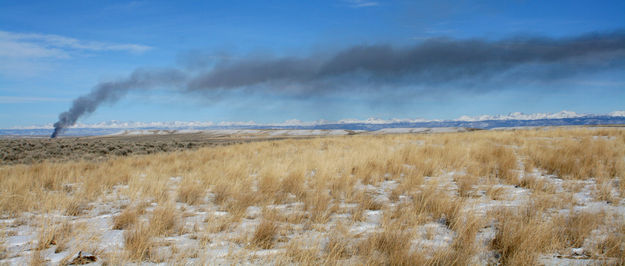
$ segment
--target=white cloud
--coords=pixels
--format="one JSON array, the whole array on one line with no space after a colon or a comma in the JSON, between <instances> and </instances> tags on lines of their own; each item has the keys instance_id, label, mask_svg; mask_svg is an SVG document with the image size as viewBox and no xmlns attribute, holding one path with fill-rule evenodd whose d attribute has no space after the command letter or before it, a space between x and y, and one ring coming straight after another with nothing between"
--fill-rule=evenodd
<instances>
[{"instance_id":1,"label":"white cloud","mask_svg":"<svg viewBox=\"0 0 625 266\"><path fill-rule=\"evenodd\" d=\"M48 34L26 33L20 33L0 31L0 57L27 58L68 58L72 51L121 51L135 53L141 53L151 49L151 47L138 44L122 44L81 40L64 36Z\"/></svg>"},{"instance_id":2,"label":"white cloud","mask_svg":"<svg viewBox=\"0 0 625 266\"><path fill-rule=\"evenodd\" d=\"M69 101L70 99L61 98L43 97L32 97L10 96L0 96L0 103L6 103L4 104L13 103L26 103L47 102L56 102Z\"/></svg>"},{"instance_id":3,"label":"white cloud","mask_svg":"<svg viewBox=\"0 0 625 266\"><path fill-rule=\"evenodd\" d=\"M52 69L54 65L53 62L63 59L68 59L79 53L91 52L92 53L108 51L113 51L135 53L142 53L151 49L150 46L135 44L113 43L81 40L64 36L48 34L26 33L9 32L0 30L0 69L0 73L9 76L32 76L47 69Z\"/></svg>"},{"instance_id":4,"label":"white cloud","mask_svg":"<svg viewBox=\"0 0 625 266\"><path fill-rule=\"evenodd\" d=\"M365 0L344 0L344 2L348 4L350 7L355 8L368 7L375 6L379 5L379 3L375 1Z\"/></svg>"},{"instance_id":5,"label":"white cloud","mask_svg":"<svg viewBox=\"0 0 625 266\"><path fill-rule=\"evenodd\" d=\"M57 48L53 48L47 47L32 43L15 41L4 37L2 32L0 32L0 58L4 57L7 58L64 58L68 57L67 53Z\"/></svg>"}]
</instances>

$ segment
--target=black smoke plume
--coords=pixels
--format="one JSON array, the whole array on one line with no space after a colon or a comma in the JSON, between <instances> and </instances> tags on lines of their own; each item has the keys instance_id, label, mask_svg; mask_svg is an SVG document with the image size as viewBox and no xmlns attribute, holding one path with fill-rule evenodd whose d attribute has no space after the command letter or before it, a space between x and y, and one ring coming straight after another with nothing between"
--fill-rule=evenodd
<instances>
[{"instance_id":1,"label":"black smoke plume","mask_svg":"<svg viewBox=\"0 0 625 266\"><path fill-rule=\"evenodd\" d=\"M102 104L108 102L115 102L125 95L129 90L141 88L145 89L160 86L180 86L181 82L185 80L185 76L182 72L172 69L163 69L155 70L137 69L129 77L120 80L100 83L88 94L81 96L73 101L71 108L67 111L60 114L59 119L54 125L54 131L50 138L55 138L59 134L67 127L75 124L81 116L92 113Z\"/></svg>"},{"instance_id":2,"label":"black smoke plume","mask_svg":"<svg viewBox=\"0 0 625 266\"><path fill-rule=\"evenodd\" d=\"M294 94L317 94L326 93L330 90L350 90L346 84L391 85L401 82L410 85L439 85L465 80L474 80L485 83L497 76L512 72L507 78L528 79L536 81L565 78L580 72L590 72L608 69L621 69L625 64L625 30L608 33L595 33L565 38L530 37L526 36L497 40L472 39L462 40L443 38L430 39L409 47L394 47L390 45L357 45L323 56L300 56L241 59L222 58L217 60L210 69L199 68L146 70L136 70L128 78L99 84L88 94L75 99L70 109L60 114L51 138L56 137L65 128L74 124L83 115L92 113L103 103L115 102L131 90L143 90L158 87L174 88L182 93L207 92L229 89L251 88L261 90L276 90ZM524 67L531 70L513 72Z\"/></svg>"}]
</instances>

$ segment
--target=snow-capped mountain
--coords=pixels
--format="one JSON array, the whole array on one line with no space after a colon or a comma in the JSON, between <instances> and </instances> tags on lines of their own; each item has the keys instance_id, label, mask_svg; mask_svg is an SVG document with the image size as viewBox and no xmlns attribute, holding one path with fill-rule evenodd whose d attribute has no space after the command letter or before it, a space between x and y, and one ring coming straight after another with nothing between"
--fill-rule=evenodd
<instances>
[{"instance_id":1,"label":"snow-capped mountain","mask_svg":"<svg viewBox=\"0 0 625 266\"><path fill-rule=\"evenodd\" d=\"M570 111L563 111L555 113L540 113L526 114L519 112L514 112L507 115L484 115L471 117L469 116L463 116L453 121L476 121L499 120L529 120L550 119L554 119L575 118L587 116L595 116L597 115L580 114ZM609 114L620 112L625 112L621 111L617 111Z\"/></svg>"},{"instance_id":2,"label":"snow-capped mountain","mask_svg":"<svg viewBox=\"0 0 625 266\"><path fill-rule=\"evenodd\" d=\"M64 135L100 135L114 133L122 129L195 129L199 130L208 129L334 129L363 130L377 130L385 128L448 127L462 127L488 129L502 127L542 126L585 125L614 124L625 124L625 111L616 111L606 114L580 114L570 111L563 111L555 113L539 113L527 114L516 112L505 115L462 116L452 120L400 119L394 118L390 119L370 118L364 120L354 119L345 119L333 122L325 120L307 122L294 119L278 123L257 123L253 121L241 122L221 122L217 123L202 121L142 122L109 121L92 124L79 123L67 129ZM52 123L47 125L18 127L7 129L0 129L0 135L48 135L53 128Z\"/></svg>"},{"instance_id":3,"label":"snow-capped mountain","mask_svg":"<svg viewBox=\"0 0 625 266\"><path fill-rule=\"evenodd\" d=\"M620 117L618 116L622 117L625 116L625 111L614 111L608 114L609 116Z\"/></svg>"}]
</instances>

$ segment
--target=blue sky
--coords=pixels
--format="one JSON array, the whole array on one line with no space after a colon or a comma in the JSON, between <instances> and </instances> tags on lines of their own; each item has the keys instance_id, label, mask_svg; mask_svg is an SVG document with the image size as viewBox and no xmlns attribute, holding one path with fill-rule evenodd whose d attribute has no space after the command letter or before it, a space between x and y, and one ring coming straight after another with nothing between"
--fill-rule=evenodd
<instances>
[{"instance_id":1,"label":"blue sky","mask_svg":"<svg viewBox=\"0 0 625 266\"><path fill-rule=\"evenodd\" d=\"M282 56L309 55L342 49L354 45L388 44L395 46L411 46L432 38L496 40L526 35L558 38L594 32L614 31L625 28L625 1L432 1L336 0L325 1L0 1L0 128L51 123L56 121L58 114L68 109L74 98L87 93L99 82L125 77L136 68L171 67L184 69L185 63L199 54L206 58L221 57L242 58L261 55ZM569 110L584 113L603 113L625 109L625 70L617 68L587 74L581 73L550 83L499 83L497 88L478 93L462 90L441 94L408 93L404 90L357 93L339 92L300 97L246 90L233 91L222 95L199 96L192 94L181 94L170 88L131 92L116 103L104 105L88 116L80 118L79 122L92 123L111 120L132 121L253 121L265 123L296 119L307 121L322 119L333 120L348 118L364 119L368 117L399 118L451 119L464 115L547 112Z\"/></svg>"}]
</instances>

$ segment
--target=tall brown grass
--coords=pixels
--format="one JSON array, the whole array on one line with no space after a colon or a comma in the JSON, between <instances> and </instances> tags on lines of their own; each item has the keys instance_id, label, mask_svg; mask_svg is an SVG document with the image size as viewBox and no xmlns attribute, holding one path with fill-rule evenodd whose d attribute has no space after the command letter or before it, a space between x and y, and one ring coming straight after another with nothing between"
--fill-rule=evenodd
<instances>
[{"instance_id":1,"label":"tall brown grass","mask_svg":"<svg viewBox=\"0 0 625 266\"><path fill-rule=\"evenodd\" d=\"M273 247L278 228L278 225L274 222L270 220L263 220L257 227L252 237L251 242L250 240L251 245L264 249L268 249Z\"/></svg>"},{"instance_id":2,"label":"tall brown grass","mask_svg":"<svg viewBox=\"0 0 625 266\"><path fill-rule=\"evenodd\" d=\"M607 202L620 207L625 190L625 129L557 128L545 130L487 131L441 134L403 134L378 136L362 135L258 142L110 159L99 163L83 161L0 166L0 213L4 218L21 216L26 212L43 215L58 213L76 220L91 214L95 204L118 198L129 199L130 204L112 215L112 229L124 230L124 257L119 262L162 260L152 254L163 237L184 235L190 231L206 246L223 234L235 234L238 225L251 219L262 219L252 234L231 238L247 240L249 245L238 245L250 250L275 248L285 250L279 261L287 263L318 264L358 263L403 265L426 264L474 264L481 249L496 252L500 264L534 264L545 254L566 253L566 249L592 244L595 258L623 259L623 225L610 222L615 219L610 213L577 211L574 206L585 207L572 196L589 188L593 200ZM433 222L455 233L449 245L433 252L416 249L410 244L419 236L416 229ZM37 250L62 245L73 231L49 221L40 231ZM373 231L352 235L347 228L366 222L368 213L382 213L383 218ZM314 231L327 236L327 243L314 245L294 236L305 231ZM190 228L185 222L189 209L207 213L206 219ZM477 241L477 234L488 225L495 229L495 237L485 246ZM473 206L484 202L503 207L474 213ZM609 236L594 242L590 241L597 230L610 231ZM263 209L262 216L246 216L251 206ZM33 254L33 262L39 261L41 253ZM226 212L223 216L212 215L214 211ZM290 210L281 213L277 207Z\"/></svg>"},{"instance_id":3,"label":"tall brown grass","mask_svg":"<svg viewBox=\"0 0 625 266\"><path fill-rule=\"evenodd\" d=\"M549 173L557 175L563 178L583 179L594 178L605 178L622 177L625 172L625 161L616 159L624 156L625 152L622 148L622 142L620 143L615 140L607 140L602 138L596 139L591 136L585 136L573 139L569 138L559 140L541 141L537 141L526 146L525 151L533 164Z\"/></svg>"},{"instance_id":4,"label":"tall brown grass","mask_svg":"<svg viewBox=\"0 0 625 266\"><path fill-rule=\"evenodd\" d=\"M490 243L490 247L497 252L499 258L499 262L505 265L535 265L538 261L538 256L541 252L548 252L553 249L551 241L558 241L558 235L554 233L557 226L549 221L544 221L541 212L536 211L532 206L528 206L517 212L513 210L500 210L494 215L497 220L497 233Z\"/></svg>"},{"instance_id":5,"label":"tall brown grass","mask_svg":"<svg viewBox=\"0 0 625 266\"><path fill-rule=\"evenodd\" d=\"M140 261L148 259L150 255L150 252L154 249L155 245L153 238L153 233L148 225L143 223L139 223L129 230L124 232L124 241L125 248L128 253L128 258L135 261Z\"/></svg>"}]
</instances>

